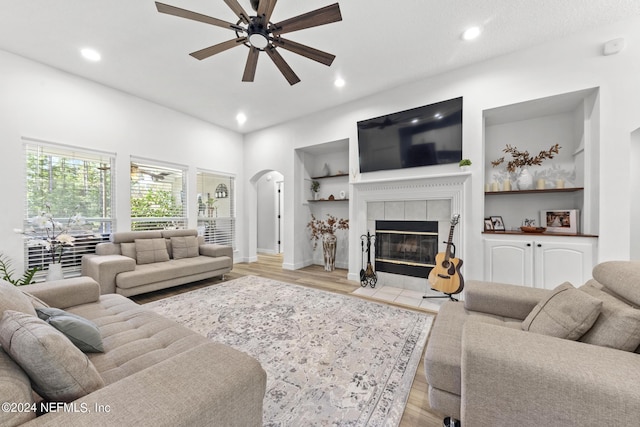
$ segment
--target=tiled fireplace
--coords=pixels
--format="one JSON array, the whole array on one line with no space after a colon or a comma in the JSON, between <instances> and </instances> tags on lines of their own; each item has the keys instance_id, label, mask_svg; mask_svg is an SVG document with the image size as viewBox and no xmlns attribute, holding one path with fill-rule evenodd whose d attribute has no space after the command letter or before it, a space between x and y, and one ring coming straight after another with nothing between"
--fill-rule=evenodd
<instances>
[{"instance_id":1,"label":"tiled fireplace","mask_svg":"<svg viewBox=\"0 0 640 427\"><path fill-rule=\"evenodd\" d=\"M369 232L376 235L376 244L372 246L371 260L376 260L376 269L378 276L376 287L389 286L422 292L428 292L427 276L436 253L444 251L449 234L451 217L455 213L460 213L464 216L464 197L468 174L453 174L410 179L399 179L371 182L355 182L352 197L357 214L356 229L358 237ZM353 259L358 260L358 264L352 264L349 276L350 280L359 280L357 273L360 268L361 255L357 246L358 253L352 253ZM459 254L464 254L464 248L460 238L463 221L455 228L454 239ZM406 266L415 265L407 270L396 267L402 264ZM407 233L401 232L412 228L418 229ZM392 227L397 229L393 232L389 232Z\"/></svg>"}]
</instances>

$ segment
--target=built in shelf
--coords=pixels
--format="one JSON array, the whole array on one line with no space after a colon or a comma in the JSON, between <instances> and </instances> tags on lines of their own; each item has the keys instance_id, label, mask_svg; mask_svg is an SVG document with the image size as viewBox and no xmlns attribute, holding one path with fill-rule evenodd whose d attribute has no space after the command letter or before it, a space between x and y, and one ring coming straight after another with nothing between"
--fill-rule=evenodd
<instances>
[{"instance_id":1,"label":"built in shelf","mask_svg":"<svg viewBox=\"0 0 640 427\"><path fill-rule=\"evenodd\" d=\"M485 195L503 195L526 194L532 194L539 193L537 194L548 193L568 193L580 191L584 190L584 187L574 187L570 188L565 188L543 189L523 190L501 191L491 191L485 192Z\"/></svg>"},{"instance_id":2,"label":"built in shelf","mask_svg":"<svg viewBox=\"0 0 640 427\"><path fill-rule=\"evenodd\" d=\"M314 177L309 178L312 180L324 179L328 178L345 177L349 176L349 174L347 173L342 173L338 174L324 176Z\"/></svg>"},{"instance_id":3,"label":"built in shelf","mask_svg":"<svg viewBox=\"0 0 640 427\"><path fill-rule=\"evenodd\" d=\"M551 236L574 237L593 237L597 238L599 236L593 234L573 233L551 232L534 233L530 232L525 232L517 230L508 230L504 231L483 231L483 234L498 235L509 235L532 236Z\"/></svg>"},{"instance_id":4,"label":"built in shelf","mask_svg":"<svg viewBox=\"0 0 640 427\"><path fill-rule=\"evenodd\" d=\"M348 197L344 199L337 199L331 200L327 199L313 200L308 200L309 203L328 202L340 202L349 201Z\"/></svg>"}]
</instances>

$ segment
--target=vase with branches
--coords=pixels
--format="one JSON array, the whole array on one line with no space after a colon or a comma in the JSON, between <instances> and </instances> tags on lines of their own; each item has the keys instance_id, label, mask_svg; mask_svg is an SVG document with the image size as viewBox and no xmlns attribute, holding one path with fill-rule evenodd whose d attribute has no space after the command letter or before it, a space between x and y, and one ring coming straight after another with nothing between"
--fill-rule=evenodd
<instances>
[{"instance_id":1,"label":"vase with branches","mask_svg":"<svg viewBox=\"0 0 640 427\"><path fill-rule=\"evenodd\" d=\"M533 180L526 167L542 165L543 161L547 159L553 159L562 147L557 143L551 146L549 150L543 150L533 157L527 150L521 151L515 147L508 144L502 151L507 154L511 154L511 159L506 164L506 170L510 173L516 175L516 181L520 190L528 189L532 187ZM504 156L491 162L494 168L506 162Z\"/></svg>"},{"instance_id":2,"label":"vase with branches","mask_svg":"<svg viewBox=\"0 0 640 427\"><path fill-rule=\"evenodd\" d=\"M307 226L309 228L314 250L317 249L318 241L322 239L325 271L333 271L335 268L335 261L336 245L337 239L335 235L337 230L347 230L349 227L349 220L341 218L339 219L332 215L328 214L326 220L317 219L312 213L311 219Z\"/></svg>"}]
</instances>

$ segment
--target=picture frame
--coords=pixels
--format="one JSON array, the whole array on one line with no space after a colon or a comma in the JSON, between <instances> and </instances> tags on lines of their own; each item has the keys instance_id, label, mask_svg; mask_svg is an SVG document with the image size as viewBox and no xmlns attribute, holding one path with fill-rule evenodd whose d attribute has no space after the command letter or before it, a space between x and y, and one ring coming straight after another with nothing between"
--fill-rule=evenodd
<instances>
[{"instance_id":1,"label":"picture frame","mask_svg":"<svg viewBox=\"0 0 640 427\"><path fill-rule=\"evenodd\" d=\"M579 211L576 209L555 209L553 210L541 210L540 215L541 225L547 228L547 232L556 233L577 234L579 229Z\"/></svg>"},{"instance_id":2,"label":"picture frame","mask_svg":"<svg viewBox=\"0 0 640 427\"><path fill-rule=\"evenodd\" d=\"M504 222L501 216L491 216L490 219L494 231L505 231L505 227Z\"/></svg>"},{"instance_id":3,"label":"picture frame","mask_svg":"<svg viewBox=\"0 0 640 427\"><path fill-rule=\"evenodd\" d=\"M493 223L492 223L490 218L485 218L484 221L484 230L487 231L493 231Z\"/></svg>"}]
</instances>

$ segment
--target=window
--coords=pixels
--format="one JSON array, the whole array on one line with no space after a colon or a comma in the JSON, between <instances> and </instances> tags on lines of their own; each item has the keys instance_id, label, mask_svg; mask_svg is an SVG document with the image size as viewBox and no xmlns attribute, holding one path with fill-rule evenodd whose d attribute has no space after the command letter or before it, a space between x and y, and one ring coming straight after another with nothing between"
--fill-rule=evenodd
<instances>
[{"instance_id":1,"label":"window","mask_svg":"<svg viewBox=\"0 0 640 427\"><path fill-rule=\"evenodd\" d=\"M160 163L148 160L132 158L130 166L131 188L131 230L158 230L174 228L185 228L187 224L186 212L184 200L186 192L186 183L187 167Z\"/></svg>"},{"instance_id":2,"label":"window","mask_svg":"<svg viewBox=\"0 0 640 427\"><path fill-rule=\"evenodd\" d=\"M56 232L64 231L75 239L72 246L66 246L59 257L64 273L79 273L83 254L94 253L96 243L107 240L114 227L113 209L114 191L113 181L115 162L115 154L84 150L69 146L24 139L25 155L26 185L24 231L31 239L25 239L25 260L26 268L40 268L45 271L52 260L52 255L43 243L47 236L46 229L39 226L34 219L41 218L43 213L50 214L54 222L62 226ZM41 272L35 277L43 277L45 273Z\"/></svg>"},{"instance_id":3,"label":"window","mask_svg":"<svg viewBox=\"0 0 640 427\"><path fill-rule=\"evenodd\" d=\"M197 191L198 225L199 233L205 236L205 242L227 245L236 248L235 234L235 177L218 173L198 171L197 176Z\"/></svg>"}]
</instances>

